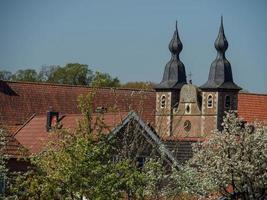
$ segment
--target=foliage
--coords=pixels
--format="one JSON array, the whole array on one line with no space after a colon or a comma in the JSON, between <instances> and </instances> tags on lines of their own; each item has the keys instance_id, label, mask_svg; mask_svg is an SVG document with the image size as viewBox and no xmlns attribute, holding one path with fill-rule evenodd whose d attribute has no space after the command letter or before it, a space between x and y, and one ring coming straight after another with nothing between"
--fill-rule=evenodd
<instances>
[{"instance_id":1,"label":"foliage","mask_svg":"<svg viewBox=\"0 0 267 200\"><path fill-rule=\"evenodd\" d=\"M52 83L52 77L56 70L57 70L61 67L58 65L47 65L49 66L43 65L45 66L42 66L39 72L38 76L41 82L49 82L49 79Z\"/></svg>"},{"instance_id":2,"label":"foliage","mask_svg":"<svg viewBox=\"0 0 267 200\"><path fill-rule=\"evenodd\" d=\"M122 85L123 88L127 88L140 89L153 89L155 85L155 83L149 82L128 82Z\"/></svg>"},{"instance_id":3,"label":"foliage","mask_svg":"<svg viewBox=\"0 0 267 200\"><path fill-rule=\"evenodd\" d=\"M144 191L144 196L148 198L149 199L160 199L164 198L164 189L166 189L168 181L169 175L168 170L166 170L166 166L164 166L164 164L161 159L158 159L150 158L146 163L144 167L145 178L146 184Z\"/></svg>"},{"instance_id":4,"label":"foliage","mask_svg":"<svg viewBox=\"0 0 267 200\"><path fill-rule=\"evenodd\" d=\"M13 180L10 189L10 193L18 199L80 199L84 198L89 199L129 199L167 199L171 198L186 199L188 195L197 197L205 195L210 187L210 180L204 183L199 180L207 178L201 175L195 169L184 167L178 170L167 164L163 154L159 152L161 148L150 143L142 136L139 124L133 121L128 123L121 131L114 135L105 135L103 132L105 125L101 119L101 114L99 114L97 120L93 114L93 103L94 93L89 95L80 97L78 106L84 116L77 124L76 130L69 130L61 128L55 130L50 134L53 139L43 152L37 155L31 157L31 167L28 172L17 174L16 180ZM146 161L145 166L140 165L138 158L145 155Z\"/></svg>"},{"instance_id":5,"label":"foliage","mask_svg":"<svg viewBox=\"0 0 267 200\"><path fill-rule=\"evenodd\" d=\"M178 198L186 194L189 196L194 197L192 196L198 197L198 198L207 196L209 192L213 192L215 189L213 181L208 177L204 176L203 174L198 172L197 169L188 165L186 165L182 167L182 168L178 170L175 168L172 169L172 173L170 173L170 179L169 184L165 191L166 195L170 197L174 197Z\"/></svg>"},{"instance_id":6,"label":"foliage","mask_svg":"<svg viewBox=\"0 0 267 200\"><path fill-rule=\"evenodd\" d=\"M244 123L241 119L237 118L236 112L229 112L224 119L222 131L217 131L208 138L208 140L195 148L195 154L192 163L198 166L199 171L203 174L204 177L209 177L214 180L217 187L223 195L233 199L241 198L242 199L259 199L266 195L267 181L266 161L267 159L267 131L266 127L256 122L253 126L247 123Z\"/></svg>"},{"instance_id":7,"label":"foliage","mask_svg":"<svg viewBox=\"0 0 267 200\"><path fill-rule=\"evenodd\" d=\"M24 174L18 175L11 189L12 193L17 195L17 199L79 199L83 198L90 199L121 199L125 193L129 199L138 198L142 195L142 189L144 185L143 180L143 174L132 161L127 159L117 162L113 162L112 156L114 151L114 140L108 136L104 135L100 132L95 133L92 129L87 127L90 122L84 123L87 120L92 120L91 116L91 110L86 107L91 105L92 96L81 97L79 107L85 116L83 120L78 123L78 128L73 132L69 130L59 129L52 133L55 139L42 153L31 158L32 170ZM94 131L103 129L95 127Z\"/></svg>"},{"instance_id":8,"label":"foliage","mask_svg":"<svg viewBox=\"0 0 267 200\"><path fill-rule=\"evenodd\" d=\"M54 65L46 66L42 66L39 74L36 70L32 69L19 70L13 74L11 72L3 70L4 71L0 71L0 79L3 80L21 81L36 82L46 82L63 84L78 85L85 85L95 87L120 87L120 82L117 77L113 78L107 73L102 73L98 71L94 72L85 64L73 63L69 63L64 66Z\"/></svg>"},{"instance_id":9,"label":"foliage","mask_svg":"<svg viewBox=\"0 0 267 200\"><path fill-rule=\"evenodd\" d=\"M11 80L12 74L11 72L3 70L4 71L0 71L0 80Z\"/></svg>"},{"instance_id":10,"label":"foliage","mask_svg":"<svg viewBox=\"0 0 267 200\"><path fill-rule=\"evenodd\" d=\"M11 79L14 81L23 81L34 82L38 82L39 80L38 73L33 69L27 69L23 70L19 70L15 73L12 75Z\"/></svg>"},{"instance_id":11,"label":"foliage","mask_svg":"<svg viewBox=\"0 0 267 200\"><path fill-rule=\"evenodd\" d=\"M6 144L6 131L2 128L0 126L0 181L1 179L0 186L1 190L0 191L0 200L4 192L5 184L4 184L7 179L7 173L8 171L6 167L6 163L5 161L6 157L4 153L5 148Z\"/></svg>"},{"instance_id":12,"label":"foliage","mask_svg":"<svg viewBox=\"0 0 267 200\"><path fill-rule=\"evenodd\" d=\"M49 72L51 72L47 79L47 82L59 83L62 84L81 85L87 85L91 82L92 76L92 72L88 67L88 65L76 63L68 63L70 64L65 64L67 65L63 67L57 66L59 67L52 66Z\"/></svg>"},{"instance_id":13,"label":"foliage","mask_svg":"<svg viewBox=\"0 0 267 200\"><path fill-rule=\"evenodd\" d=\"M92 81L91 86L96 87L118 87L120 86L120 82L118 78L116 77L117 78L112 78L109 74L105 73L102 73L98 71L96 71L93 77Z\"/></svg>"}]
</instances>

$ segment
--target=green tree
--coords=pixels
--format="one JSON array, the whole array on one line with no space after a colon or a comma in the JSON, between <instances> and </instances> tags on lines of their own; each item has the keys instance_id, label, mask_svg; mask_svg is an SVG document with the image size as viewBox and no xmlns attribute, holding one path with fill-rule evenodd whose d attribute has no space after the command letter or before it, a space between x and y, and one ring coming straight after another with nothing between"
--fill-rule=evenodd
<instances>
[{"instance_id":1,"label":"green tree","mask_svg":"<svg viewBox=\"0 0 267 200\"><path fill-rule=\"evenodd\" d=\"M79 107L85 117L77 124L77 128L73 132L69 130L59 129L55 129L54 133L51 133L55 139L43 152L31 158L32 170L22 175L18 175L11 189L11 193L16 194L18 199L82 199L83 197L87 199L121 199L126 193L130 200L142 196L143 178L143 174L133 163L135 162L128 160L123 160L119 162L113 162L112 156L115 148L115 139L107 135L103 135L100 131L95 133L95 130L103 130L104 123L94 124L94 132L91 127L92 113L92 95L80 97Z\"/></svg>"},{"instance_id":2,"label":"green tree","mask_svg":"<svg viewBox=\"0 0 267 200\"><path fill-rule=\"evenodd\" d=\"M93 87L120 87L120 82L118 78L116 77L117 78L112 78L109 74L105 73L102 73L98 71L96 71L93 77L91 85Z\"/></svg>"},{"instance_id":3,"label":"green tree","mask_svg":"<svg viewBox=\"0 0 267 200\"><path fill-rule=\"evenodd\" d=\"M3 70L4 71L0 71L0 80L11 80L12 74L11 72Z\"/></svg>"},{"instance_id":4,"label":"green tree","mask_svg":"<svg viewBox=\"0 0 267 200\"><path fill-rule=\"evenodd\" d=\"M8 171L6 167L6 157L5 153L6 141L6 133L5 129L4 129L0 127L0 200L5 194L5 189L7 177L7 173Z\"/></svg>"},{"instance_id":5,"label":"green tree","mask_svg":"<svg viewBox=\"0 0 267 200\"><path fill-rule=\"evenodd\" d=\"M38 75L38 76L40 80L40 81L44 82L48 82L48 80L52 78L53 74L60 66L58 65L50 65L48 66L42 66Z\"/></svg>"},{"instance_id":6,"label":"green tree","mask_svg":"<svg viewBox=\"0 0 267 200\"><path fill-rule=\"evenodd\" d=\"M65 67L55 66L43 67L40 74L43 80L46 80L46 82L50 82L63 84L80 85L89 85L91 81L92 77L92 71L87 67L89 66L85 64L73 63L69 63L64 66Z\"/></svg>"},{"instance_id":7,"label":"green tree","mask_svg":"<svg viewBox=\"0 0 267 200\"><path fill-rule=\"evenodd\" d=\"M127 88L140 89L153 89L155 85L155 83L149 82L145 82L139 81L141 82L128 82L122 85L123 88Z\"/></svg>"},{"instance_id":8,"label":"green tree","mask_svg":"<svg viewBox=\"0 0 267 200\"><path fill-rule=\"evenodd\" d=\"M193 164L198 166L198 170L206 177L210 177L223 195L231 199L255 200L266 197L267 181L266 161L267 159L267 128L261 124L257 123L252 125L247 123L238 118L235 112L226 113L223 124L223 131L215 131L208 139L195 149L195 154L192 161Z\"/></svg>"},{"instance_id":9,"label":"green tree","mask_svg":"<svg viewBox=\"0 0 267 200\"><path fill-rule=\"evenodd\" d=\"M19 70L14 74L12 75L11 80L16 81L21 81L34 82L38 82L40 81L38 75L38 73L33 69L26 69L24 70Z\"/></svg>"}]
</instances>

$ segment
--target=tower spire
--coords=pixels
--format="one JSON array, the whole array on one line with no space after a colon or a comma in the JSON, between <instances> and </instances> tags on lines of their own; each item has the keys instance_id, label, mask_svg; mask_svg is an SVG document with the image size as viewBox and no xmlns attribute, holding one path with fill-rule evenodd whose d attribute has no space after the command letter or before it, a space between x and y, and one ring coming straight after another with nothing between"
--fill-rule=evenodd
<instances>
[{"instance_id":1,"label":"tower spire","mask_svg":"<svg viewBox=\"0 0 267 200\"><path fill-rule=\"evenodd\" d=\"M179 55L183 48L183 46L178 33L177 22L176 20L175 30L173 36L173 37L170 42L169 45L169 49L172 54L172 56L174 56L178 57L179 60Z\"/></svg>"},{"instance_id":2,"label":"tower spire","mask_svg":"<svg viewBox=\"0 0 267 200\"><path fill-rule=\"evenodd\" d=\"M169 44L169 49L171 53L171 57L170 61L166 64L163 76L161 83L156 86L155 89L181 89L182 85L187 83L186 82L186 76L184 64L180 61L179 55L183 48L183 45L180 39L177 26L177 21L176 21L174 34Z\"/></svg>"},{"instance_id":3,"label":"tower spire","mask_svg":"<svg viewBox=\"0 0 267 200\"><path fill-rule=\"evenodd\" d=\"M212 62L210 69L208 81L203 85L200 87L203 89L225 89L240 90L241 88L236 85L233 80L232 71L230 62L226 59L225 54L226 51L228 47L228 42L225 36L223 22L223 18L221 15L221 22L218 35L214 43L215 48L217 51L217 55L216 59Z\"/></svg>"},{"instance_id":4,"label":"tower spire","mask_svg":"<svg viewBox=\"0 0 267 200\"><path fill-rule=\"evenodd\" d=\"M222 56L225 57L225 51L227 50L228 46L228 42L226 38L224 33L223 20L223 16L221 16L221 22L218 35L215 41L214 45L218 53L218 56Z\"/></svg>"}]
</instances>

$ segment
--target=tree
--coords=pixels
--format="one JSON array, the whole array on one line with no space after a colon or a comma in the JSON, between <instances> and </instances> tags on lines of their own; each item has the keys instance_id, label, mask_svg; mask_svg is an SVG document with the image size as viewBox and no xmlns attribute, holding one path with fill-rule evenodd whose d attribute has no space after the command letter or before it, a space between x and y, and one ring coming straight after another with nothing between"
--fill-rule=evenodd
<instances>
[{"instance_id":1,"label":"tree","mask_svg":"<svg viewBox=\"0 0 267 200\"><path fill-rule=\"evenodd\" d=\"M80 199L84 198L89 199L121 199L126 192L130 200L142 196L143 180L144 174L134 165L132 160L125 159L115 163L113 159L115 144L115 138L102 134L101 131L95 133L95 130L103 130L103 124L99 122L99 127L96 123L94 131L91 126L92 114L92 95L85 96L80 97L79 107L85 117L77 124L77 128L73 132L69 130L59 129L55 129L54 135L54 139L48 147L41 153L31 158L32 169L24 174L18 175L14 185L11 189L11 193L16 194L18 199Z\"/></svg>"},{"instance_id":2,"label":"tree","mask_svg":"<svg viewBox=\"0 0 267 200\"><path fill-rule=\"evenodd\" d=\"M91 85L93 87L118 87L120 86L120 82L118 78L116 77L117 78L112 78L109 74L105 73L102 73L98 71L96 71L93 77Z\"/></svg>"},{"instance_id":3,"label":"tree","mask_svg":"<svg viewBox=\"0 0 267 200\"><path fill-rule=\"evenodd\" d=\"M0 71L0 80L10 80L12 76L12 73L8 71L2 70L4 71Z\"/></svg>"},{"instance_id":4,"label":"tree","mask_svg":"<svg viewBox=\"0 0 267 200\"><path fill-rule=\"evenodd\" d=\"M53 73L55 73L55 71L61 66L57 65L51 65L47 66L42 66L40 71L38 75L38 76L40 80L40 81L44 82L48 82L49 79L52 79Z\"/></svg>"},{"instance_id":5,"label":"tree","mask_svg":"<svg viewBox=\"0 0 267 200\"><path fill-rule=\"evenodd\" d=\"M92 77L92 71L87 67L89 66L85 64L73 63L69 63L64 66L65 67L55 66L43 67L40 74L46 82L50 82L63 84L80 85L89 85L91 81Z\"/></svg>"},{"instance_id":6,"label":"tree","mask_svg":"<svg viewBox=\"0 0 267 200\"><path fill-rule=\"evenodd\" d=\"M7 178L7 173L8 171L6 167L6 161L5 163L6 158L5 154L6 140L6 131L2 128L0 126L0 199L4 196L5 192L5 188L6 184L5 185Z\"/></svg>"},{"instance_id":7,"label":"tree","mask_svg":"<svg viewBox=\"0 0 267 200\"><path fill-rule=\"evenodd\" d=\"M24 70L19 70L14 74L12 75L11 80L16 81L23 81L34 82L38 82L40 81L38 75L38 73L33 69L26 69Z\"/></svg>"},{"instance_id":8,"label":"tree","mask_svg":"<svg viewBox=\"0 0 267 200\"><path fill-rule=\"evenodd\" d=\"M245 200L249 199L254 200L266 197L267 181L266 161L267 159L267 131L266 127L259 123L254 123L253 125L246 123L237 117L237 113L232 111L226 114L226 116L223 121L223 131L216 131L204 142L195 148L195 154L192 161L193 164L198 166L198 170L206 177L209 177L213 180L215 180L215 184L221 193L231 199L238 199L240 198Z\"/></svg>"},{"instance_id":9,"label":"tree","mask_svg":"<svg viewBox=\"0 0 267 200\"><path fill-rule=\"evenodd\" d=\"M124 84L121 86L125 88L142 89L153 89L155 85L155 83L149 82L128 82Z\"/></svg>"},{"instance_id":10,"label":"tree","mask_svg":"<svg viewBox=\"0 0 267 200\"><path fill-rule=\"evenodd\" d=\"M68 130L63 128L58 124L53 132L49 133L53 139L47 147L40 154L32 156L30 160L31 167L29 171L23 174L18 174L9 190L12 195L19 199L80 199L84 198L104 200L109 199L120 199L125 198L129 200L146 199L159 199L171 197L174 198L178 196L180 198L183 193L192 194L188 191L202 191L202 187L198 181L193 181L196 176L195 171L189 173L184 169L177 170L166 164L165 154L161 152L161 148L152 142L148 142L146 137L142 134L144 130L140 129L140 124L133 120L131 120L117 132L109 135L103 134L102 130L106 128L102 118L102 114L97 115L96 119L92 117L93 110L92 104L94 95L80 96L78 106L84 116L78 123L76 129L72 130ZM145 160L138 160L144 156Z\"/></svg>"}]
</instances>

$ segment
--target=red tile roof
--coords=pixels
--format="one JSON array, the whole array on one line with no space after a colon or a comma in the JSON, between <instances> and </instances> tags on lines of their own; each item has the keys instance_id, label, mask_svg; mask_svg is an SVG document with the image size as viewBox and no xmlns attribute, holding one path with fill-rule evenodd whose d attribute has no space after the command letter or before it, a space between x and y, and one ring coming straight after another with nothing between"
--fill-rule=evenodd
<instances>
[{"instance_id":1,"label":"red tile roof","mask_svg":"<svg viewBox=\"0 0 267 200\"><path fill-rule=\"evenodd\" d=\"M248 93L244 93L240 92L238 96L238 110L239 116L245 119L246 121L251 122L256 120L260 121L264 121L267 122L267 94L260 94Z\"/></svg>"},{"instance_id":2,"label":"red tile roof","mask_svg":"<svg viewBox=\"0 0 267 200\"><path fill-rule=\"evenodd\" d=\"M84 95L95 91L95 96L93 105L95 110L98 107L104 107L111 111L114 109L119 112L127 112L131 110L135 110L145 122L149 122L154 125L155 103L156 94L154 90L121 89L105 88L100 88L94 89L90 87L44 83L13 82L0 80L0 125L6 126L11 134L19 127L21 127L33 114L40 115L44 115L50 106L55 110L60 112L62 114L80 114L80 113L77 107L77 97L82 94ZM267 121L267 95L262 94L244 93L240 92L238 99L238 109L239 115L248 121L258 120L263 121ZM22 148L22 145L10 134L7 150L12 154L16 155L20 153L16 149Z\"/></svg>"},{"instance_id":3,"label":"red tile roof","mask_svg":"<svg viewBox=\"0 0 267 200\"><path fill-rule=\"evenodd\" d=\"M0 80L0 122L10 125L21 125L33 114L43 114L52 106L54 110L56 110L62 113L75 114L80 113L77 107L77 97L82 94L87 94L94 91L95 93L94 108L101 106L108 108L108 109L115 108L120 112L125 112L130 110L134 110L140 114L146 122L147 121L154 122L155 96L155 92L152 90L120 89L106 88L98 88L95 90L91 87L43 83L13 82Z\"/></svg>"},{"instance_id":4,"label":"red tile roof","mask_svg":"<svg viewBox=\"0 0 267 200\"><path fill-rule=\"evenodd\" d=\"M47 132L46 127L46 123L47 115L42 115L40 116L34 116L31 120L15 133L14 137L20 144L28 150L30 154L33 153L33 154L38 153L51 141L55 139L53 134L51 132ZM115 113L95 114L92 117L92 129L97 132L96 127L98 127L96 124L98 118L100 118L102 123L106 127L101 131L104 133L108 133L114 128L121 123L128 113ZM69 114L64 116L60 122L63 128L72 131L77 127L77 122L82 118L82 114Z\"/></svg>"},{"instance_id":5,"label":"red tile roof","mask_svg":"<svg viewBox=\"0 0 267 200\"><path fill-rule=\"evenodd\" d=\"M42 115L51 107L62 114L81 114L77 107L77 100L78 96L87 94L91 92L95 92L95 96L93 105L95 110L98 107L104 107L110 110L115 110L118 112L127 112L131 110L134 110L140 114L144 120L154 123L155 96L155 92L151 90L123 89L103 88L94 88L83 86L78 86L58 84L42 83L19 82L5 81L0 81L0 124L8 129L10 136L7 147L9 154L15 156L19 154L22 147L16 139L12 137L12 135L18 127L22 126L33 114Z\"/></svg>"}]
</instances>

